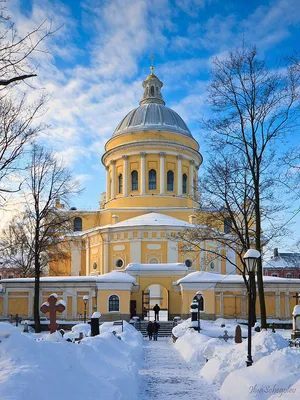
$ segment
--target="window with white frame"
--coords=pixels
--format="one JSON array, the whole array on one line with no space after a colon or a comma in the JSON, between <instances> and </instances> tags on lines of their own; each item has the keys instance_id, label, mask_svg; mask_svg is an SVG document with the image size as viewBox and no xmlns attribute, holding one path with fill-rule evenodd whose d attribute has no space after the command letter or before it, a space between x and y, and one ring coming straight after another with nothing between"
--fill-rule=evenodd
<instances>
[{"instance_id":1,"label":"window with white frame","mask_svg":"<svg viewBox=\"0 0 300 400\"><path fill-rule=\"evenodd\" d=\"M120 301L118 296L116 295L111 295L109 298L109 312L119 312L120 308Z\"/></svg>"}]
</instances>

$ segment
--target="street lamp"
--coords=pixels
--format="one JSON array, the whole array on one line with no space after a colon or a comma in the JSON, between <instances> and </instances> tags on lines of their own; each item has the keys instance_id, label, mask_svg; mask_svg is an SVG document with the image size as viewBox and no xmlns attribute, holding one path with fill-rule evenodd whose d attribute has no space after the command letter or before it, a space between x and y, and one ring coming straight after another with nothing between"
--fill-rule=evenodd
<instances>
[{"instance_id":1,"label":"street lamp","mask_svg":"<svg viewBox=\"0 0 300 400\"><path fill-rule=\"evenodd\" d=\"M196 301L197 299L198 307L198 317L197 315L198 321L198 333L200 333L200 306L202 298L202 292L200 291L198 291L195 296Z\"/></svg>"},{"instance_id":2,"label":"street lamp","mask_svg":"<svg viewBox=\"0 0 300 400\"><path fill-rule=\"evenodd\" d=\"M89 297L90 296L87 295L83 296L84 306L84 323L86 323L86 319L87 313L86 314L87 303L89 299Z\"/></svg>"},{"instance_id":3,"label":"street lamp","mask_svg":"<svg viewBox=\"0 0 300 400\"><path fill-rule=\"evenodd\" d=\"M254 300L254 289L252 286L252 282L255 281L255 271L257 260L260 256L260 251L253 249L249 249L243 257L246 265L249 277L248 282L248 352L246 364L247 367L252 366L253 362L251 351L251 337L252 331L253 313L255 305Z\"/></svg>"}]
</instances>

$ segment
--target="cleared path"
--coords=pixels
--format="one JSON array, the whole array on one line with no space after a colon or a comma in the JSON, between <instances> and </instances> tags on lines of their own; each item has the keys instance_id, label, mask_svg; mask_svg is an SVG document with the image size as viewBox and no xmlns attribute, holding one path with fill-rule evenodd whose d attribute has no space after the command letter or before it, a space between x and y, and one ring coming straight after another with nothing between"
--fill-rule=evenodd
<instances>
[{"instance_id":1,"label":"cleared path","mask_svg":"<svg viewBox=\"0 0 300 400\"><path fill-rule=\"evenodd\" d=\"M159 338L158 342L150 341L144 338L144 362L143 369L139 370L140 378L140 391L139 400L147 400L158 399L162 400L169 399L192 400L208 399L213 400L218 399L215 395L211 386L207 385L200 381L199 374L200 366L187 363L182 359L180 355L174 347L170 338Z\"/></svg>"}]
</instances>

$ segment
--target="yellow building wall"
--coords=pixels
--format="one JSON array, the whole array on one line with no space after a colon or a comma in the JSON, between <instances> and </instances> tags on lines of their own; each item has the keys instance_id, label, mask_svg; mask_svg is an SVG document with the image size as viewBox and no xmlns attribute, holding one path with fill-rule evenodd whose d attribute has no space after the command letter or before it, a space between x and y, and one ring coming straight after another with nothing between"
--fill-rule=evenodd
<instances>
[{"instance_id":1,"label":"yellow building wall","mask_svg":"<svg viewBox=\"0 0 300 400\"><path fill-rule=\"evenodd\" d=\"M19 314L19 316L28 316L28 297L19 298L13 297L12 296L8 298L8 315L12 314L13 315Z\"/></svg>"},{"instance_id":2,"label":"yellow building wall","mask_svg":"<svg viewBox=\"0 0 300 400\"><path fill-rule=\"evenodd\" d=\"M116 290L110 289L112 290L102 290L98 291L97 302L97 311L98 311L102 314L114 314L118 313L123 314L129 314L130 312L130 291L126 290ZM118 312L109 312L108 309L108 300L111 295L115 295L119 296L120 302L120 311Z\"/></svg>"}]
</instances>

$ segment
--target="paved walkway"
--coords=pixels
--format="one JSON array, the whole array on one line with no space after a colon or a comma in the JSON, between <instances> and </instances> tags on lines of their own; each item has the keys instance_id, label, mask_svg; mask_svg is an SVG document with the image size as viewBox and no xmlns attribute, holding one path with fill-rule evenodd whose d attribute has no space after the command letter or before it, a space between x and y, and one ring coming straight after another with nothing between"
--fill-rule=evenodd
<instances>
[{"instance_id":1,"label":"paved walkway","mask_svg":"<svg viewBox=\"0 0 300 400\"><path fill-rule=\"evenodd\" d=\"M197 365L193 365L185 362L175 348L170 338L159 338L157 342L151 341L144 339L144 364L143 369L139 371L140 377L140 391L139 400L153 400L158 399L162 400L169 399L192 400L213 400L218 399L213 392L212 387L207 385L200 381L199 374L200 367Z\"/></svg>"}]
</instances>

